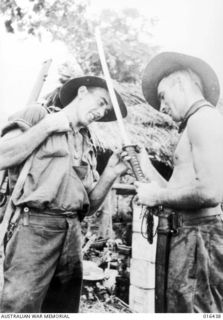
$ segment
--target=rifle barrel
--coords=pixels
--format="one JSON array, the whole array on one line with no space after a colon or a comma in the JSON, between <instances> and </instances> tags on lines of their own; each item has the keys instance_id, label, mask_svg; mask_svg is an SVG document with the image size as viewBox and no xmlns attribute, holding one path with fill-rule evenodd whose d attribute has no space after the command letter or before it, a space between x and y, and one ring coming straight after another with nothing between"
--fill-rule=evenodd
<instances>
[{"instance_id":1,"label":"rifle barrel","mask_svg":"<svg viewBox=\"0 0 223 320\"><path fill-rule=\"evenodd\" d=\"M46 80L48 73L48 71L52 62L52 59L48 59L43 62L41 69L37 77L37 79L32 90L28 100L27 102L27 106L28 106L37 101L39 97L41 90L43 86L43 84Z\"/></svg>"}]
</instances>

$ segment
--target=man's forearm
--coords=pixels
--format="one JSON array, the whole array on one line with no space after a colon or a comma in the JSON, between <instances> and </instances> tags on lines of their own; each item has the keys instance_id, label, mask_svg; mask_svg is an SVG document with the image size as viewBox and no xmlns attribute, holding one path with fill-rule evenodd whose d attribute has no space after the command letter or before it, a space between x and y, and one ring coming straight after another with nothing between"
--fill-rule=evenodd
<instances>
[{"instance_id":1,"label":"man's forearm","mask_svg":"<svg viewBox=\"0 0 223 320\"><path fill-rule=\"evenodd\" d=\"M1 138L0 145L0 170L12 167L13 166L21 164L39 145L53 133L56 129L57 124L54 126L50 120L48 122L49 118L45 118L23 133L18 129L13 132L9 132L9 134Z\"/></svg>"},{"instance_id":2,"label":"man's forearm","mask_svg":"<svg viewBox=\"0 0 223 320\"><path fill-rule=\"evenodd\" d=\"M218 194L207 190L198 186L193 187L173 188L166 188L161 191L158 197L158 204L176 209L198 209L208 207L214 207L219 204L221 200Z\"/></svg>"},{"instance_id":3,"label":"man's forearm","mask_svg":"<svg viewBox=\"0 0 223 320\"><path fill-rule=\"evenodd\" d=\"M90 213L93 214L102 204L113 184L117 177L117 176L112 170L106 169L105 170L101 176L100 179L93 190L91 192L89 196L90 202Z\"/></svg>"}]
</instances>

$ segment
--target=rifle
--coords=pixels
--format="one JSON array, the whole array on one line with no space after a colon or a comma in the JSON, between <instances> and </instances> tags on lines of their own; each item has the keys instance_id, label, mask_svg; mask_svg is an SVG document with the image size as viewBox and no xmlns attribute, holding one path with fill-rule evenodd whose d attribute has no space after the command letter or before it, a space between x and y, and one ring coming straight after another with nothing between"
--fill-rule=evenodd
<instances>
[{"instance_id":1,"label":"rifle","mask_svg":"<svg viewBox=\"0 0 223 320\"><path fill-rule=\"evenodd\" d=\"M30 95L26 103L27 107L31 105L38 100L41 90L47 77L49 68L52 62L52 59L47 59L49 60L44 61L38 75ZM8 178L7 171L3 169L0 173L0 182L1 180L0 187L0 207L2 207L6 204L7 200L8 187Z\"/></svg>"},{"instance_id":2,"label":"rifle","mask_svg":"<svg viewBox=\"0 0 223 320\"><path fill-rule=\"evenodd\" d=\"M162 210L164 209L158 207L150 208L143 207L144 215L142 216L146 217L147 223L147 239L150 244L152 244L154 235L153 234L154 219L153 215L159 216L158 228L158 234L156 256L156 265L155 288L155 312L166 312L166 296L167 278L168 258L170 241L171 231L169 226L168 215ZM96 31L96 40L98 48L100 60L110 96L112 103L116 116L124 146L123 149L127 151L131 158L130 163L134 174L137 180L143 182L150 182L145 177L140 165L137 155L137 146L133 145L130 140L126 132L120 109L116 97L106 61L102 43L100 36L99 28Z\"/></svg>"},{"instance_id":3,"label":"rifle","mask_svg":"<svg viewBox=\"0 0 223 320\"><path fill-rule=\"evenodd\" d=\"M8 195L8 182L9 178L8 177L7 170L2 170L1 173L2 178L1 182L0 193L0 206L3 213L2 215L3 219L0 225L0 248L4 240L5 236L8 229L9 224L13 219L12 225L15 225L15 221L17 221L20 214L20 210L17 206L15 213L12 202L12 197L17 189L23 184L28 172L31 162L31 155L26 161L21 171L13 191L12 196ZM41 69L38 75L31 93L29 97L26 106L30 106L38 100L41 90L47 77L49 68L52 62L52 58L43 62ZM14 230L10 230L11 233Z\"/></svg>"},{"instance_id":4,"label":"rifle","mask_svg":"<svg viewBox=\"0 0 223 320\"><path fill-rule=\"evenodd\" d=\"M35 83L34 84L33 88L27 101L27 107L38 100L40 93L48 75L48 71L51 65L52 61L52 59L48 59L43 62Z\"/></svg>"}]
</instances>

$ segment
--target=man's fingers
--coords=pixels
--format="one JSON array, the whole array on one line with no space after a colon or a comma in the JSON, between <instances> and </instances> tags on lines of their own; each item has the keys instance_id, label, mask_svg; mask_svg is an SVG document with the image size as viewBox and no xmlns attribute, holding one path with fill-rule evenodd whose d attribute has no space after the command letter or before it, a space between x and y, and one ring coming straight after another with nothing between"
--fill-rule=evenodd
<instances>
[{"instance_id":1,"label":"man's fingers","mask_svg":"<svg viewBox=\"0 0 223 320\"><path fill-rule=\"evenodd\" d=\"M143 182L135 181L134 184L137 189L142 186L146 184Z\"/></svg>"},{"instance_id":2,"label":"man's fingers","mask_svg":"<svg viewBox=\"0 0 223 320\"><path fill-rule=\"evenodd\" d=\"M123 160L128 161L131 159L131 158L128 153L129 152L123 151L120 153L120 156Z\"/></svg>"},{"instance_id":3,"label":"man's fingers","mask_svg":"<svg viewBox=\"0 0 223 320\"><path fill-rule=\"evenodd\" d=\"M139 186L139 182L137 181L135 181L134 184L137 189Z\"/></svg>"},{"instance_id":4,"label":"man's fingers","mask_svg":"<svg viewBox=\"0 0 223 320\"><path fill-rule=\"evenodd\" d=\"M130 157L127 151L123 151L117 148L117 149L114 150L113 154L114 154L118 157L122 159L124 161L125 161L129 162L131 158L131 155Z\"/></svg>"},{"instance_id":5,"label":"man's fingers","mask_svg":"<svg viewBox=\"0 0 223 320\"><path fill-rule=\"evenodd\" d=\"M131 158L130 156L126 156L121 158L123 159L121 160L128 162L132 159Z\"/></svg>"},{"instance_id":6,"label":"man's fingers","mask_svg":"<svg viewBox=\"0 0 223 320\"><path fill-rule=\"evenodd\" d=\"M116 147L115 146L113 153L118 154L121 152L120 148Z\"/></svg>"},{"instance_id":7,"label":"man's fingers","mask_svg":"<svg viewBox=\"0 0 223 320\"><path fill-rule=\"evenodd\" d=\"M137 194L134 198L134 203L135 201L136 205L141 205L140 199L138 195Z\"/></svg>"}]
</instances>

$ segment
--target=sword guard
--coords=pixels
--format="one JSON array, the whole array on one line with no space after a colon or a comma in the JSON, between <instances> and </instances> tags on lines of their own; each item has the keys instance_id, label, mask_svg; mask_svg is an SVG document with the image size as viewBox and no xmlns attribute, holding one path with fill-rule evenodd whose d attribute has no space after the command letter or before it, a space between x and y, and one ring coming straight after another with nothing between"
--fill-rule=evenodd
<instances>
[{"instance_id":1,"label":"sword guard","mask_svg":"<svg viewBox=\"0 0 223 320\"><path fill-rule=\"evenodd\" d=\"M132 148L130 149L134 148L134 151L137 153L141 152L140 151L140 147L139 146L135 144L130 144L132 145L127 145L123 146L123 150L126 151L128 151L129 148Z\"/></svg>"}]
</instances>

